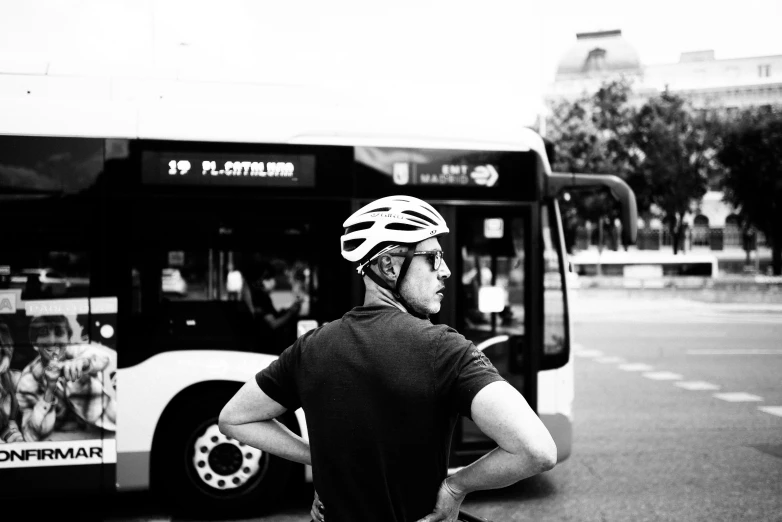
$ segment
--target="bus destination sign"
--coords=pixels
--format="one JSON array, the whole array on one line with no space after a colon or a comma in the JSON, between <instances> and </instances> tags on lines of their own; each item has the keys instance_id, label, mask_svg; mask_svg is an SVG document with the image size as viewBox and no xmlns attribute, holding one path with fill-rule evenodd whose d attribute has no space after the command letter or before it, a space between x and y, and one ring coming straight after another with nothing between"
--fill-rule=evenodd
<instances>
[{"instance_id":1,"label":"bus destination sign","mask_svg":"<svg viewBox=\"0 0 782 522\"><path fill-rule=\"evenodd\" d=\"M420 164L412 162L395 162L392 173L394 184L399 185L444 186L474 186L490 188L496 186L499 179L499 169L497 165L487 163L481 164L456 164L430 163Z\"/></svg>"},{"instance_id":2,"label":"bus destination sign","mask_svg":"<svg viewBox=\"0 0 782 522\"><path fill-rule=\"evenodd\" d=\"M242 187L264 186L277 187L315 187L315 155L265 154L206 154L184 153L182 154L161 154L156 172L146 172L145 181L155 184L184 185L233 186Z\"/></svg>"}]
</instances>

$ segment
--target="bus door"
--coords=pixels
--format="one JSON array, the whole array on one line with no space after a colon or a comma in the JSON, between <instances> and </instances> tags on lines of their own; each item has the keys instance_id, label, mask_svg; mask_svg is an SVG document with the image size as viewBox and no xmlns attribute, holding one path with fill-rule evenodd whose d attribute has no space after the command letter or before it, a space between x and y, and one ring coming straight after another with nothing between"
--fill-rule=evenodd
<instances>
[{"instance_id":1,"label":"bus door","mask_svg":"<svg viewBox=\"0 0 782 522\"><path fill-rule=\"evenodd\" d=\"M455 224L452 233L442 239L452 273L450 280L451 294L457 297L445 313L454 317L441 317L443 321L453 325L483 352L506 380L524 394L525 386L534 381L530 372L530 366L525 359L526 348L530 346L530 315L528 305L530 299L529 270L528 266L531 206L461 206L443 208L447 222ZM450 467L465 465L497 445L483 434L471 420L462 417L454 431Z\"/></svg>"}]
</instances>

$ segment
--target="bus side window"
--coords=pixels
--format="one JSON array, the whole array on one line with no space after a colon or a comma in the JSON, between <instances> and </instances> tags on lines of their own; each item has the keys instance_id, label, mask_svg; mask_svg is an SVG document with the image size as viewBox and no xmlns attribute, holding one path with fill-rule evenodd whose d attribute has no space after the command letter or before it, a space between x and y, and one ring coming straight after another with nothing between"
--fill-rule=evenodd
<instances>
[{"instance_id":1,"label":"bus side window","mask_svg":"<svg viewBox=\"0 0 782 522\"><path fill-rule=\"evenodd\" d=\"M556 219L556 209L543 205L541 209L541 225L543 250L544 304L543 355L558 355L565 352L567 339L565 310L566 306L565 297L565 286L562 259L557 249L560 239L555 232L556 223L551 223L552 219Z\"/></svg>"}]
</instances>

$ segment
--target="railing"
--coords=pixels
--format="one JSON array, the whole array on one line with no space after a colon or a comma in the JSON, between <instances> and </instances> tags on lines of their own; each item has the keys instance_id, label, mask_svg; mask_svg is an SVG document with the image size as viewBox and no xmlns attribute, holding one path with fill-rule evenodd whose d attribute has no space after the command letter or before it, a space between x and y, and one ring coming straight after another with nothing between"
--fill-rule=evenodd
<instances>
[{"instance_id":1,"label":"railing","mask_svg":"<svg viewBox=\"0 0 782 522\"><path fill-rule=\"evenodd\" d=\"M680 250L689 250L694 247L706 247L716 251L744 248L743 232L738 227L732 226L721 228L711 228L704 226L697 226L685 229L679 246ZM673 237L668 229L662 229L642 228L637 231L637 247L641 250L660 250L666 247L672 249ZM599 246L600 236L596 228L586 228L580 227L576 230L575 239L575 249L584 250L592 246ZM603 248L616 250L619 246L617 234L609 230L604 230L603 237ZM770 243L762 232L758 231L754 245L755 249L759 246L768 247Z\"/></svg>"}]
</instances>

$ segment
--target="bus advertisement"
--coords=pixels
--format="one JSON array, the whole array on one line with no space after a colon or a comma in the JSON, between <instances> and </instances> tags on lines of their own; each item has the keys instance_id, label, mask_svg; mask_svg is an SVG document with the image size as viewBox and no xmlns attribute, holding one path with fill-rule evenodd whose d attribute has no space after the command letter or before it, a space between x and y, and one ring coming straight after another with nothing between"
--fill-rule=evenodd
<instances>
[{"instance_id":1,"label":"bus advertisement","mask_svg":"<svg viewBox=\"0 0 782 522\"><path fill-rule=\"evenodd\" d=\"M201 513L217 510L225 516L271 509L294 482L311 479L311 470L230 440L216 429L219 411L240 386L307 330L334 319L361 302L362 281L338 253L342 220L367 202L385 195L404 194L428 200L445 218L452 232L440 240L452 275L447 281L442 309L431 321L451 325L477 345L543 420L557 444L559 461L570 456L572 436L573 364L564 243L557 195L575 181L551 172L542 137L525 127L503 136L455 135L450 127L412 133L368 136L359 130L319 136L288 124L275 138L253 139L253 130L209 128L195 141L192 129L153 128L120 134L109 113L89 110L65 132L53 104L44 111L10 111L0 122L0 210L4 240L0 252L0 476L4 495L83 492L102 493L153 489L173 504ZM456 469L480 457L495 445L468 419L461 419L453 436L450 466ZM596 177L589 182L610 187L624 209L626 242L635 240L635 201L631 190L615 177ZM307 438L304 412L288 412L279 420ZM296 303L295 320L284 322L281 316ZM275 328L258 318L265 314L276 317Z\"/></svg>"}]
</instances>

